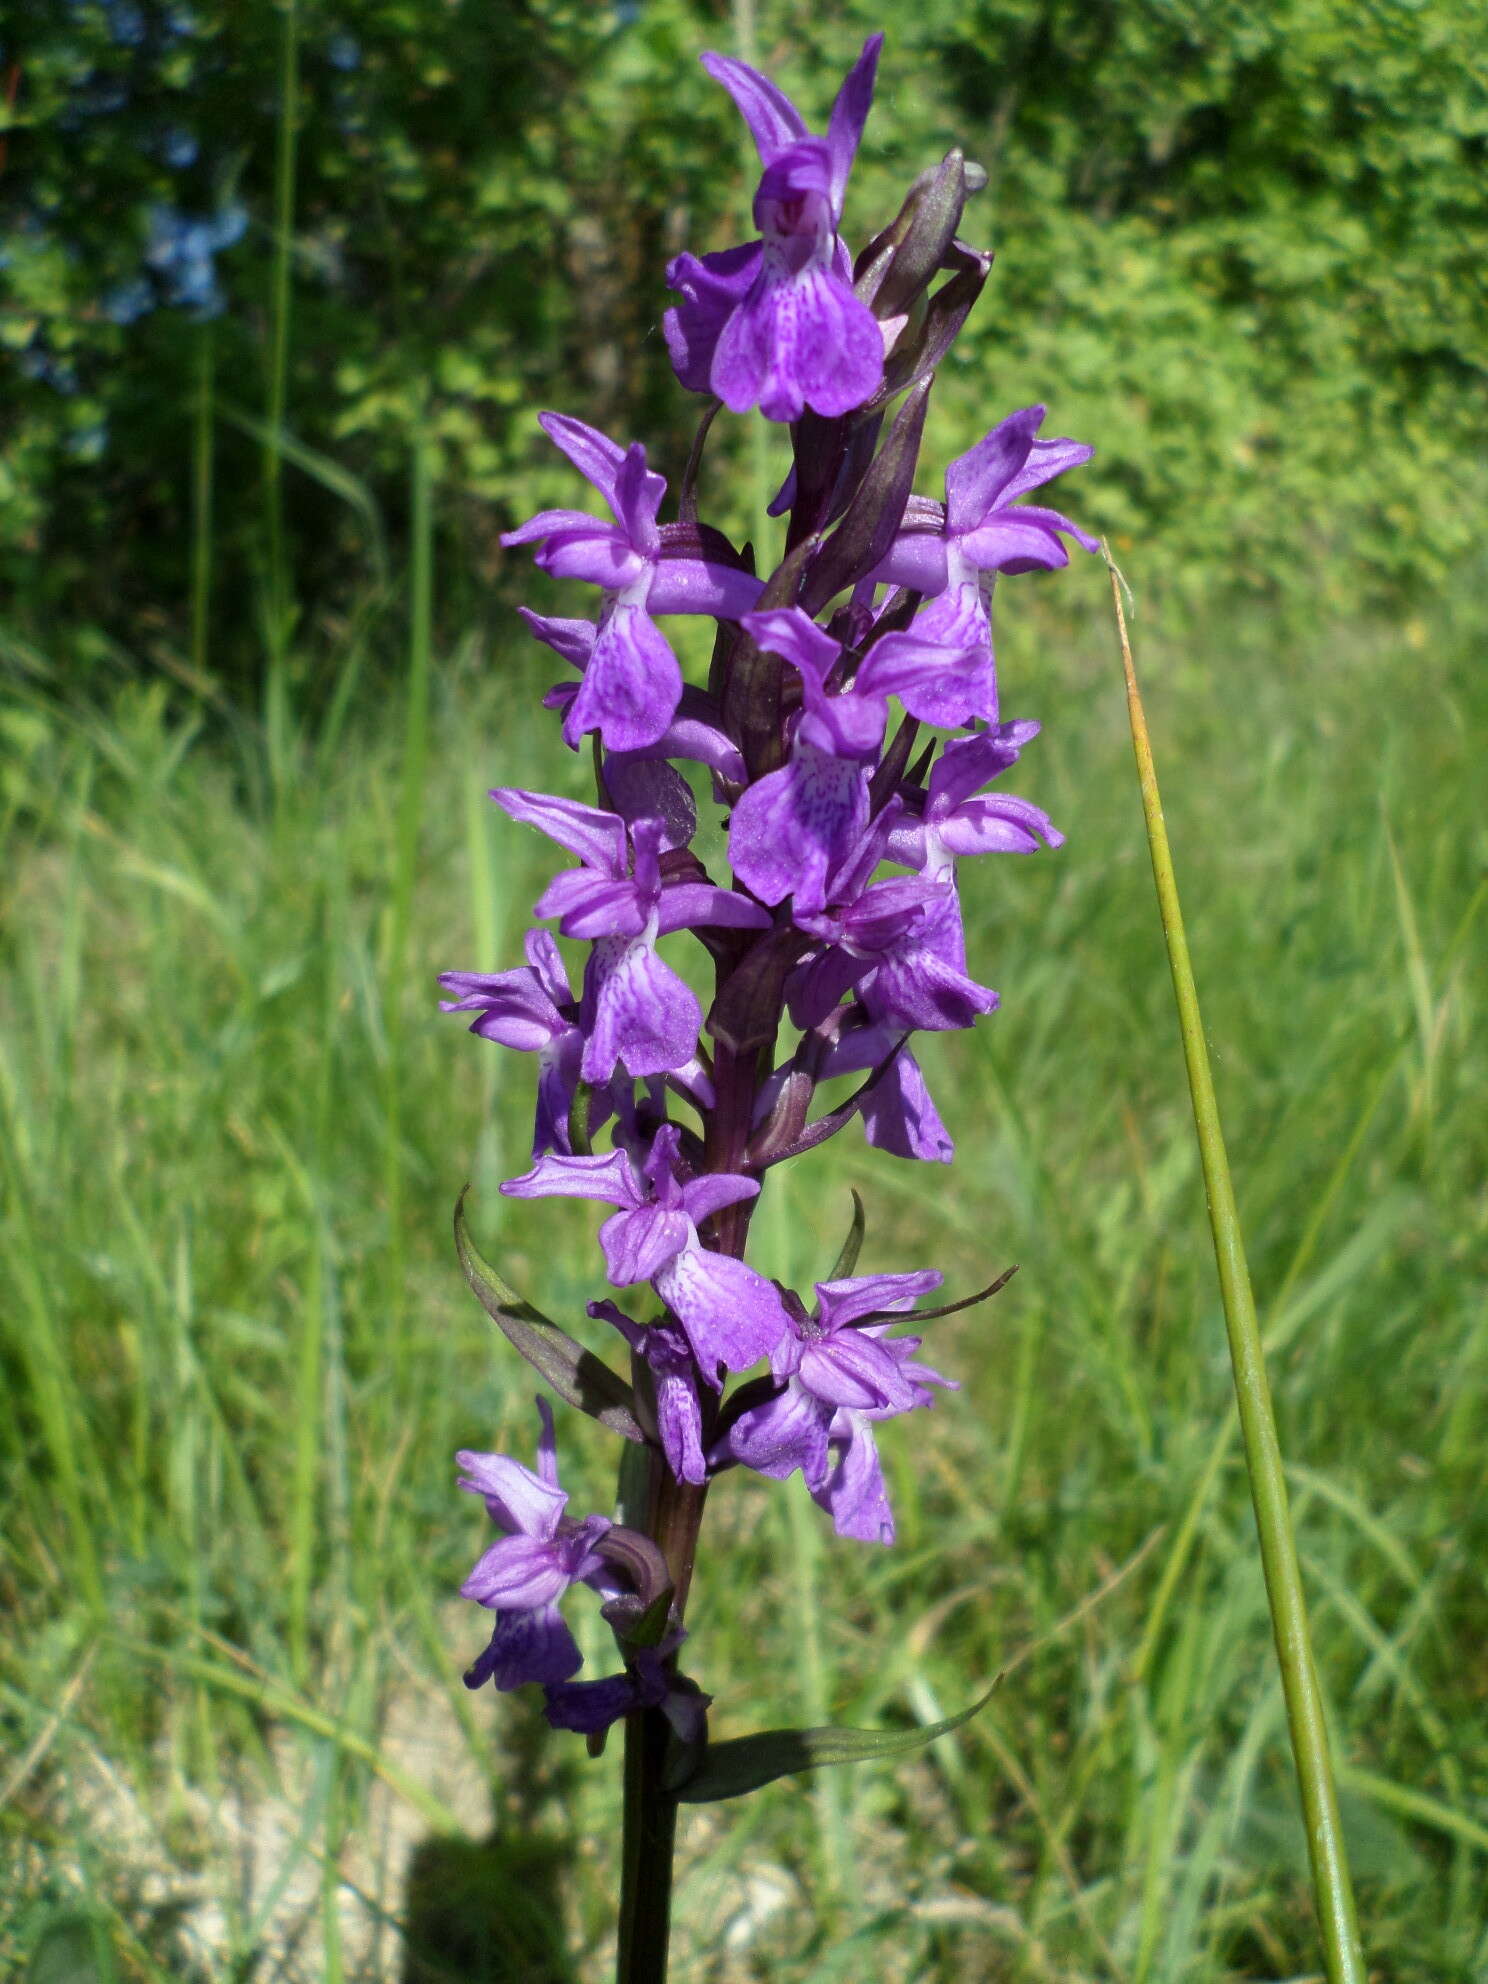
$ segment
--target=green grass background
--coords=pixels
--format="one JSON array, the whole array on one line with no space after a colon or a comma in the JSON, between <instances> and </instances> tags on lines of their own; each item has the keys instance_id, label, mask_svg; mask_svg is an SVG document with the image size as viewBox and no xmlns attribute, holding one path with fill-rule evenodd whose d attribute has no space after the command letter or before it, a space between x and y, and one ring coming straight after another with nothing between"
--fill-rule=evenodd
<instances>
[{"instance_id":1,"label":"green grass background","mask_svg":"<svg viewBox=\"0 0 1488 1984\"><path fill-rule=\"evenodd\" d=\"M536 697L548 674L530 643L474 635L429 651L417 614L405 677L361 670L354 617L335 663L344 692L306 713L286 689L268 724L162 677L79 700L62 657L9 648L0 775L0 1329L3 1333L0 1961L43 1977L586 1979L605 1974L614 1907L618 1761L544 1734L533 1701L461 1690L484 1616L451 1596L483 1541L480 1513L451 1489L456 1446L529 1451L534 1383L464 1290L449 1237L451 1203L467 1178L479 1244L524 1292L570 1323L600 1280L592 1208L503 1201L495 1185L525 1164L531 1069L436 1014L434 972L510 965L551 852L482 797L498 781L582 787ZM889 1552L837 1541L799 1487L727 1477L709 1501L690 1662L727 1734L786 1721L932 1722L1011 1667L987 1712L911 1765L857 1767L685 1817L676 1969L683 1980L1298 1979L1318 1974L1301 1835L1103 576L1093 559L1058 580L1014 579L998 595L1005 708L1046 723L1013 782L1069 833L1059 854L978 864L966 877L971 956L1004 1008L923 1057L959 1151L949 1173L872 1154L854 1131L773 1177L756 1229L759 1262L802 1283L829 1268L857 1186L870 1212L864 1269L943 1265L953 1295L1021 1264L993 1305L931 1325L930 1355L965 1388L883 1436L901 1541ZM1468 572L1454 595L1404 621L1294 628L1217 610L1201 627L1141 609L1133 626L1262 1310L1373 1978L1406 1984L1488 1978L1488 1603L1484 1597L1485 1133L1481 614ZM568 1414L559 1433L576 1505L606 1506L617 1453L601 1428Z\"/></svg>"}]
</instances>

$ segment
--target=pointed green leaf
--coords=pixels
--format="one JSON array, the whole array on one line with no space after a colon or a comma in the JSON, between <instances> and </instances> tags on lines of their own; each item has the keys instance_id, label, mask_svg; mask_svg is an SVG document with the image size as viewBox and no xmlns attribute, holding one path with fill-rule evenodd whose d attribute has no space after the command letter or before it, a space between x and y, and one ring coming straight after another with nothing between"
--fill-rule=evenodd
<instances>
[{"instance_id":1,"label":"pointed green leaf","mask_svg":"<svg viewBox=\"0 0 1488 1984\"><path fill-rule=\"evenodd\" d=\"M827 1279L832 1282L851 1276L856 1265L866 1230L866 1216L863 1201L855 1188L850 1188L854 1210L851 1225L835 1263Z\"/></svg>"},{"instance_id":2,"label":"pointed green leaf","mask_svg":"<svg viewBox=\"0 0 1488 1984\"><path fill-rule=\"evenodd\" d=\"M1000 1684L1000 1675L983 1695L960 1713L924 1728L908 1731L878 1731L833 1727L775 1730L708 1745L698 1769L673 1791L678 1800L685 1803L719 1802L761 1787L781 1777L832 1765L910 1754L960 1727L985 1707Z\"/></svg>"},{"instance_id":3,"label":"pointed green leaf","mask_svg":"<svg viewBox=\"0 0 1488 1984\"><path fill-rule=\"evenodd\" d=\"M120 1972L112 1940L102 1919L88 1908L70 1907L56 1909L47 1917L36 1934L25 1976L27 1984L116 1984Z\"/></svg>"},{"instance_id":4,"label":"pointed green leaf","mask_svg":"<svg viewBox=\"0 0 1488 1984\"><path fill-rule=\"evenodd\" d=\"M463 1210L466 1193L462 1191L454 1214L454 1232L459 1259L467 1280L480 1302L513 1345L541 1375L557 1395L628 1439L643 1444L647 1438L637 1418L632 1388L604 1363L512 1290L478 1253L470 1237Z\"/></svg>"}]
</instances>

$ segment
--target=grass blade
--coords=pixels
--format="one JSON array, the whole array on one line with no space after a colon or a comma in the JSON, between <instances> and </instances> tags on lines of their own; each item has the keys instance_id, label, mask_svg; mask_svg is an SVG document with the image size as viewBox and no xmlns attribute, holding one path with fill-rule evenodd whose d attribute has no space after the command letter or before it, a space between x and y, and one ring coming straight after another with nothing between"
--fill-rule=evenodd
<instances>
[{"instance_id":1,"label":"grass blade","mask_svg":"<svg viewBox=\"0 0 1488 1984\"><path fill-rule=\"evenodd\" d=\"M1325 1717L1312 1651L1283 1465L1265 1366L1264 1352L1203 1029L1157 781L1126 625L1120 574L1106 552L1121 648L1130 723L1153 871L1173 983L1229 1341L1239 1415L1303 1810L1315 1900L1330 1984L1364 1984L1363 1958L1329 1752Z\"/></svg>"}]
</instances>

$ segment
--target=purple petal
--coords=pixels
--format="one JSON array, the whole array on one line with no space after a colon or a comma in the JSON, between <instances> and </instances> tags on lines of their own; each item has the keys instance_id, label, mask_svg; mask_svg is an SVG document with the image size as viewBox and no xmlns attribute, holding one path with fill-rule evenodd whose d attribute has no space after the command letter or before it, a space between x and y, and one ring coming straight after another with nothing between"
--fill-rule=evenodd
<instances>
[{"instance_id":1,"label":"purple petal","mask_svg":"<svg viewBox=\"0 0 1488 1984\"><path fill-rule=\"evenodd\" d=\"M929 599L943 591L948 581L948 571L945 540L940 531L915 530L901 532L895 539L884 559L871 575L874 580L919 592Z\"/></svg>"},{"instance_id":2,"label":"purple petal","mask_svg":"<svg viewBox=\"0 0 1488 1984\"><path fill-rule=\"evenodd\" d=\"M631 545L624 531L611 524L585 533L567 532L550 536L534 557L539 568L555 578L576 580L599 587L607 592L618 593L643 581L648 569L648 558Z\"/></svg>"},{"instance_id":3,"label":"purple petal","mask_svg":"<svg viewBox=\"0 0 1488 1984\"><path fill-rule=\"evenodd\" d=\"M540 615L525 606L520 606L516 609L535 638L545 643L573 666L581 669L587 664L597 631L591 622L580 620Z\"/></svg>"},{"instance_id":4,"label":"purple petal","mask_svg":"<svg viewBox=\"0 0 1488 1984\"><path fill-rule=\"evenodd\" d=\"M767 164L775 152L807 134L805 123L793 104L770 79L740 60L707 51L700 58L704 70L730 94L750 130L762 162Z\"/></svg>"},{"instance_id":5,"label":"purple petal","mask_svg":"<svg viewBox=\"0 0 1488 1984\"><path fill-rule=\"evenodd\" d=\"M757 1196L760 1189L758 1181L737 1174L723 1173L704 1173L690 1180L681 1187L682 1204L694 1224L700 1224L725 1207Z\"/></svg>"},{"instance_id":6,"label":"purple petal","mask_svg":"<svg viewBox=\"0 0 1488 1984\"><path fill-rule=\"evenodd\" d=\"M891 648L881 665L886 673L892 666L899 677L898 694L906 709L925 722L950 728L978 717L997 722L996 684L992 658L990 617L978 583L974 579L952 585L921 612L906 637L887 635L868 656L871 663L881 648Z\"/></svg>"},{"instance_id":7,"label":"purple petal","mask_svg":"<svg viewBox=\"0 0 1488 1984\"><path fill-rule=\"evenodd\" d=\"M654 614L710 614L722 620L738 619L753 608L763 589L763 581L751 574L720 561L679 557L662 557L654 568L646 597L647 610Z\"/></svg>"},{"instance_id":8,"label":"purple petal","mask_svg":"<svg viewBox=\"0 0 1488 1984\"><path fill-rule=\"evenodd\" d=\"M690 1236L688 1217L683 1212L658 1206L650 1206L615 1214L601 1226L600 1239L611 1284L622 1288L655 1277L687 1244Z\"/></svg>"},{"instance_id":9,"label":"purple petal","mask_svg":"<svg viewBox=\"0 0 1488 1984\"><path fill-rule=\"evenodd\" d=\"M841 657L842 646L825 633L797 606L751 612L741 623L757 647L786 659L800 672L807 689L822 693L827 679Z\"/></svg>"},{"instance_id":10,"label":"purple petal","mask_svg":"<svg viewBox=\"0 0 1488 1984\"><path fill-rule=\"evenodd\" d=\"M880 1416L907 1411L917 1404L916 1396L889 1351L870 1336L848 1330L832 1338L804 1345L798 1381L812 1394L833 1407L874 1411Z\"/></svg>"},{"instance_id":11,"label":"purple petal","mask_svg":"<svg viewBox=\"0 0 1488 1984\"><path fill-rule=\"evenodd\" d=\"M917 1061L908 1049L903 1047L865 1096L858 1110L868 1144L907 1160L951 1162L955 1147L935 1108ZM822 1080L836 1075L865 1072L883 1061L904 1030L881 1024L843 1029L822 1067Z\"/></svg>"},{"instance_id":12,"label":"purple petal","mask_svg":"<svg viewBox=\"0 0 1488 1984\"><path fill-rule=\"evenodd\" d=\"M642 607L617 601L608 611L600 624L593 651L568 719L575 735L598 729L607 749L626 752L654 743L670 724L681 695L682 679L679 664L668 642Z\"/></svg>"},{"instance_id":13,"label":"purple petal","mask_svg":"<svg viewBox=\"0 0 1488 1984\"><path fill-rule=\"evenodd\" d=\"M704 764L719 778L741 785L748 775L739 746L709 719L717 714L716 708L700 713L707 700L701 693L685 685L678 714L659 739L644 749L647 757L682 758Z\"/></svg>"},{"instance_id":14,"label":"purple petal","mask_svg":"<svg viewBox=\"0 0 1488 1984\"><path fill-rule=\"evenodd\" d=\"M832 1410L794 1384L789 1384L779 1395L743 1413L714 1448L715 1459L727 1458L769 1477L782 1480L800 1468L809 1487L819 1487L825 1478L828 1461L828 1431Z\"/></svg>"},{"instance_id":15,"label":"purple petal","mask_svg":"<svg viewBox=\"0 0 1488 1984\"><path fill-rule=\"evenodd\" d=\"M573 998L562 957L551 933L531 928L524 937L524 952L535 977L554 1006L570 1003Z\"/></svg>"},{"instance_id":16,"label":"purple petal","mask_svg":"<svg viewBox=\"0 0 1488 1984\"><path fill-rule=\"evenodd\" d=\"M964 617L942 612L940 627L931 617L953 593L936 602L908 630L889 634L873 645L859 672L856 685L865 695L898 695L908 710L923 716L925 710L956 708L968 698L960 683L986 669L987 642L982 633L987 620L984 611ZM950 723L960 719L943 716L925 716L926 721ZM952 645L958 635L964 639L964 645Z\"/></svg>"},{"instance_id":17,"label":"purple petal","mask_svg":"<svg viewBox=\"0 0 1488 1984\"><path fill-rule=\"evenodd\" d=\"M686 390L709 394L712 361L719 334L736 305L746 296L757 278L763 247L759 241L699 258L685 251L673 259L666 271L667 286L683 299L663 314L663 329L675 372Z\"/></svg>"},{"instance_id":18,"label":"purple petal","mask_svg":"<svg viewBox=\"0 0 1488 1984\"><path fill-rule=\"evenodd\" d=\"M485 1552L460 1588L462 1595L494 1610L527 1609L549 1603L558 1597L572 1581L555 1543L524 1534L501 1538Z\"/></svg>"},{"instance_id":19,"label":"purple petal","mask_svg":"<svg viewBox=\"0 0 1488 1984\"><path fill-rule=\"evenodd\" d=\"M613 504L616 516L634 550L648 560L655 559L662 544L655 517L666 489L665 478L647 469L644 445L635 442L626 453L616 480Z\"/></svg>"},{"instance_id":20,"label":"purple petal","mask_svg":"<svg viewBox=\"0 0 1488 1984\"><path fill-rule=\"evenodd\" d=\"M655 1281L656 1289L678 1319L706 1376L722 1365L732 1371L744 1370L766 1355L789 1325L776 1289L746 1263L702 1248L685 1248Z\"/></svg>"},{"instance_id":21,"label":"purple petal","mask_svg":"<svg viewBox=\"0 0 1488 1984\"><path fill-rule=\"evenodd\" d=\"M950 464L946 472L947 534L956 537L975 529L1007 496L1008 487L1027 462L1046 408L1038 405L1013 412L977 444Z\"/></svg>"},{"instance_id":22,"label":"purple petal","mask_svg":"<svg viewBox=\"0 0 1488 1984\"><path fill-rule=\"evenodd\" d=\"M560 535L571 537L607 537L615 542L619 541L615 527L586 512L566 509L552 509L540 512L521 525L501 535L500 542L508 548Z\"/></svg>"},{"instance_id":23,"label":"purple petal","mask_svg":"<svg viewBox=\"0 0 1488 1984\"><path fill-rule=\"evenodd\" d=\"M768 912L738 893L709 884L693 883L676 883L663 888L658 905L658 933L664 935L679 929L704 926L760 929L769 927L772 920Z\"/></svg>"},{"instance_id":24,"label":"purple petal","mask_svg":"<svg viewBox=\"0 0 1488 1984\"><path fill-rule=\"evenodd\" d=\"M847 858L869 822L868 770L851 761L835 758L806 745L788 765L761 778L744 793L734 808L729 835L729 860L735 872L761 900L773 904L793 895L797 912L812 915L824 907L829 879Z\"/></svg>"},{"instance_id":25,"label":"purple petal","mask_svg":"<svg viewBox=\"0 0 1488 1984\"><path fill-rule=\"evenodd\" d=\"M1026 721L1005 723L970 738L952 740L939 755L930 773L928 815L941 819L1017 761L1021 748L1039 733L1039 724Z\"/></svg>"},{"instance_id":26,"label":"purple petal","mask_svg":"<svg viewBox=\"0 0 1488 1984\"><path fill-rule=\"evenodd\" d=\"M877 63L884 37L878 32L867 39L858 59L843 82L832 109L827 136L832 163L831 192L834 222L840 219L846 183L871 106Z\"/></svg>"},{"instance_id":27,"label":"purple petal","mask_svg":"<svg viewBox=\"0 0 1488 1984\"><path fill-rule=\"evenodd\" d=\"M994 1010L998 1003L998 993L973 981L944 956L927 946L904 947L891 954L879 967L863 996L874 1017L903 1027L926 1030L957 1030L972 1026L977 1016Z\"/></svg>"},{"instance_id":28,"label":"purple petal","mask_svg":"<svg viewBox=\"0 0 1488 1984\"><path fill-rule=\"evenodd\" d=\"M814 263L793 276L766 263L752 295L738 306L720 336L712 368L711 387L732 411L745 412L757 404L766 419L795 422L806 407L833 418L867 402L879 388L883 374L883 339L871 312L831 270Z\"/></svg>"},{"instance_id":29,"label":"purple petal","mask_svg":"<svg viewBox=\"0 0 1488 1984\"><path fill-rule=\"evenodd\" d=\"M592 954L586 980L586 1043L582 1066L583 1079L594 1084L609 1080L619 1060L631 1076L639 1078L684 1066L694 1054L702 1016L698 1001L682 980L660 959L645 938L629 940L602 939Z\"/></svg>"},{"instance_id":30,"label":"purple petal","mask_svg":"<svg viewBox=\"0 0 1488 1984\"><path fill-rule=\"evenodd\" d=\"M998 851L1024 853L1037 851L1042 842L1053 848L1063 844L1064 837L1039 807L1010 795L971 798L937 829L942 845L958 857Z\"/></svg>"},{"instance_id":31,"label":"purple petal","mask_svg":"<svg viewBox=\"0 0 1488 1984\"><path fill-rule=\"evenodd\" d=\"M871 1426L855 1415L844 1415L833 1424L833 1442L839 1449L837 1465L821 1490L813 1491L816 1502L831 1514L837 1534L857 1540L892 1544L896 1535Z\"/></svg>"},{"instance_id":32,"label":"purple petal","mask_svg":"<svg viewBox=\"0 0 1488 1984\"><path fill-rule=\"evenodd\" d=\"M957 541L966 562L980 571L1005 571L1011 573L1035 569L1052 570L1068 565L1069 554L1053 529L1027 517L1021 509L997 513L984 525Z\"/></svg>"},{"instance_id":33,"label":"purple petal","mask_svg":"<svg viewBox=\"0 0 1488 1984\"><path fill-rule=\"evenodd\" d=\"M588 1735L607 1729L638 1706L638 1692L634 1681L625 1673L584 1682L569 1682L548 1688L545 1697L545 1718L553 1728Z\"/></svg>"},{"instance_id":34,"label":"purple petal","mask_svg":"<svg viewBox=\"0 0 1488 1984\"><path fill-rule=\"evenodd\" d=\"M1061 474L1090 460L1095 452L1093 447L1065 438L1048 438L1034 441L1027 463L1010 481L1005 492L1004 501L1012 501L1051 480Z\"/></svg>"},{"instance_id":35,"label":"purple petal","mask_svg":"<svg viewBox=\"0 0 1488 1984\"><path fill-rule=\"evenodd\" d=\"M955 1146L934 1104L916 1059L906 1050L901 1052L864 1098L859 1111L866 1141L873 1147L908 1160L951 1163Z\"/></svg>"},{"instance_id":36,"label":"purple petal","mask_svg":"<svg viewBox=\"0 0 1488 1984\"><path fill-rule=\"evenodd\" d=\"M534 826L581 859L589 867L615 878L624 877L628 864L624 823L610 812L555 796L512 788L496 788L488 796L515 820Z\"/></svg>"},{"instance_id":37,"label":"purple petal","mask_svg":"<svg viewBox=\"0 0 1488 1984\"><path fill-rule=\"evenodd\" d=\"M532 1153L535 1159L548 1151L570 1152L569 1119L579 1083L583 1040L578 1028L570 1027L539 1057ZM595 1097L590 1110L591 1127L596 1127L610 1112L608 1106L599 1107L602 1097Z\"/></svg>"},{"instance_id":38,"label":"purple petal","mask_svg":"<svg viewBox=\"0 0 1488 1984\"><path fill-rule=\"evenodd\" d=\"M546 1540L553 1537L569 1497L553 1481L545 1479L510 1457L462 1450L456 1456L460 1471L459 1488L482 1495L492 1518L511 1534Z\"/></svg>"},{"instance_id":39,"label":"purple petal","mask_svg":"<svg viewBox=\"0 0 1488 1984\"><path fill-rule=\"evenodd\" d=\"M543 918L559 918L562 935L587 941L604 937L629 937L639 934L647 923L647 906L634 880L628 877L614 879L589 869L565 870L553 879L534 907L534 915Z\"/></svg>"},{"instance_id":40,"label":"purple petal","mask_svg":"<svg viewBox=\"0 0 1488 1984\"><path fill-rule=\"evenodd\" d=\"M652 1370L656 1400L657 1424L667 1462L675 1478L697 1485L707 1479L707 1466L701 1444L702 1416L692 1356L680 1331L660 1323L645 1332L641 1350Z\"/></svg>"},{"instance_id":41,"label":"purple petal","mask_svg":"<svg viewBox=\"0 0 1488 1984\"><path fill-rule=\"evenodd\" d=\"M909 1312L921 1296L940 1288L944 1276L936 1269L900 1273L853 1277L815 1284L820 1320L824 1328L834 1333L877 1311Z\"/></svg>"},{"instance_id":42,"label":"purple petal","mask_svg":"<svg viewBox=\"0 0 1488 1984\"><path fill-rule=\"evenodd\" d=\"M837 1007L850 990L874 968L875 960L858 956L836 946L829 946L816 957L809 960L792 975L787 985L788 1010L793 1024L804 1030L820 1025Z\"/></svg>"},{"instance_id":43,"label":"purple petal","mask_svg":"<svg viewBox=\"0 0 1488 1984\"><path fill-rule=\"evenodd\" d=\"M464 1675L465 1686L474 1689L493 1679L497 1688L504 1691L532 1682L551 1684L567 1681L582 1666L582 1656L555 1603L529 1610L507 1613L498 1618L488 1647Z\"/></svg>"},{"instance_id":44,"label":"purple petal","mask_svg":"<svg viewBox=\"0 0 1488 1984\"><path fill-rule=\"evenodd\" d=\"M570 416L549 411L538 414L539 424L548 437L601 493L613 509L617 478L626 456L625 448L598 430Z\"/></svg>"},{"instance_id":45,"label":"purple petal","mask_svg":"<svg viewBox=\"0 0 1488 1984\"><path fill-rule=\"evenodd\" d=\"M604 1155L551 1155L542 1157L527 1174L500 1184L502 1194L521 1198L574 1197L612 1205L632 1211L645 1203L628 1158L619 1151Z\"/></svg>"},{"instance_id":46,"label":"purple petal","mask_svg":"<svg viewBox=\"0 0 1488 1984\"><path fill-rule=\"evenodd\" d=\"M532 970L526 967L488 976L454 972L441 974L438 983L459 995L453 1001L441 1001L442 1012L475 1012L478 1016L470 1030L518 1051L531 1052L545 1048L567 1027Z\"/></svg>"}]
</instances>

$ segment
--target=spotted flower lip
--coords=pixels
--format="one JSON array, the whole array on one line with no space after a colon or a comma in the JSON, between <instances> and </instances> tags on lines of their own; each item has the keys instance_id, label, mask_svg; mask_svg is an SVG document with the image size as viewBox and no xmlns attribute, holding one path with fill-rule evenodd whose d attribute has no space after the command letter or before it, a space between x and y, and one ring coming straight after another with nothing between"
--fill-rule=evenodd
<instances>
[{"instance_id":1,"label":"spotted flower lip","mask_svg":"<svg viewBox=\"0 0 1488 1984\"><path fill-rule=\"evenodd\" d=\"M763 583L748 572L713 558L669 555L656 519L667 483L647 468L645 450L638 442L626 450L597 430L569 416L546 412L538 417L544 431L601 494L616 520L610 524L585 512L564 509L544 510L500 539L506 547L537 543L536 563L553 576L597 585L605 596L593 642L580 661L585 672L566 722L575 738L596 729L607 747L629 751L656 743L672 722L682 695L681 667L653 615L709 613L728 620L748 611L758 599ZM580 658L581 645L571 623L549 623L559 629L570 659Z\"/></svg>"},{"instance_id":2,"label":"spotted flower lip","mask_svg":"<svg viewBox=\"0 0 1488 1984\"><path fill-rule=\"evenodd\" d=\"M693 390L711 390L735 413L757 406L768 420L794 422L808 408L828 418L845 414L873 397L883 383L884 336L872 313L853 291L850 258L838 234L846 185L869 110L882 35L870 36L837 95L825 139L811 136L796 106L769 78L735 58L708 52L701 58L706 71L729 92L751 131L763 167L753 206L761 241L714 256L679 256L668 269L668 283L683 300L666 313L665 332L678 377Z\"/></svg>"}]
</instances>

